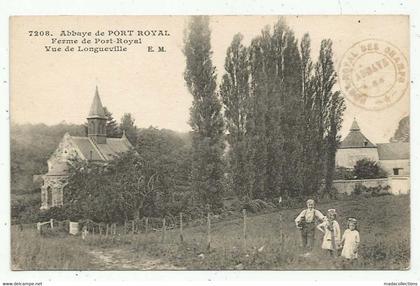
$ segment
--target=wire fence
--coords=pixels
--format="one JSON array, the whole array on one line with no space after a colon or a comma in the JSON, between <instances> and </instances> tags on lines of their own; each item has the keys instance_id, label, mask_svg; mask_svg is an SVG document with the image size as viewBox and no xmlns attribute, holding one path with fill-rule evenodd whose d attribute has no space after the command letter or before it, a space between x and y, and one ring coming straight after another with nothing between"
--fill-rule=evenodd
<instances>
[{"instance_id":1,"label":"wire fence","mask_svg":"<svg viewBox=\"0 0 420 286\"><path fill-rule=\"evenodd\" d=\"M185 231L187 227L199 227L204 228L202 232L205 237L205 242L208 249L212 244L212 234L219 229L218 222L223 221L225 226L229 221L242 225L240 234L244 248L247 246L247 236L249 223L247 210L243 209L242 213L234 216L229 220L224 219L219 216L209 212L194 220L186 220L185 216L182 212L176 217L165 217L161 218L151 217L143 217L142 219L128 220L123 223L100 223L87 219L74 222L68 220L60 221L52 219L48 221L40 222L36 223L36 229L41 236L46 236L52 232L58 232L67 233L79 237L84 240L92 238L120 237L127 236L131 238L142 235L147 236L154 233L153 240L159 240L163 243L168 242L168 233L170 230L171 241L176 240L182 243L189 239L187 232ZM280 213L279 219L281 223L282 217Z\"/></svg>"}]
</instances>

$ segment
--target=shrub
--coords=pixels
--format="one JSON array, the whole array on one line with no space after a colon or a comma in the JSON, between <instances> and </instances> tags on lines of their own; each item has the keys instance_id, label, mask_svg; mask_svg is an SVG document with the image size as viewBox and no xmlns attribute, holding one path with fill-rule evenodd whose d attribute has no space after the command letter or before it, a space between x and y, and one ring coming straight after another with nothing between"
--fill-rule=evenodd
<instances>
[{"instance_id":1,"label":"shrub","mask_svg":"<svg viewBox=\"0 0 420 286\"><path fill-rule=\"evenodd\" d=\"M334 180L350 180L354 179L355 176L353 170L349 168L341 167L337 167L335 170L334 176Z\"/></svg>"},{"instance_id":2,"label":"shrub","mask_svg":"<svg viewBox=\"0 0 420 286\"><path fill-rule=\"evenodd\" d=\"M368 197L374 197L378 196L389 195L389 191L390 187L389 185L383 186L380 185L372 187L367 187L360 183L359 183L355 185L353 192L353 194L357 196L362 195Z\"/></svg>"},{"instance_id":3,"label":"shrub","mask_svg":"<svg viewBox=\"0 0 420 286\"><path fill-rule=\"evenodd\" d=\"M387 175L386 171L381 168L375 161L364 158L365 159L358 160L355 165L354 168L353 172L356 179L368 179L383 178L387 177Z\"/></svg>"},{"instance_id":4,"label":"shrub","mask_svg":"<svg viewBox=\"0 0 420 286\"><path fill-rule=\"evenodd\" d=\"M274 204L266 202L260 199L249 200L248 198L244 200L242 207L242 209L245 209L250 212L255 213L261 212L261 211L269 209L273 209L275 208Z\"/></svg>"},{"instance_id":5,"label":"shrub","mask_svg":"<svg viewBox=\"0 0 420 286\"><path fill-rule=\"evenodd\" d=\"M38 221L39 207L41 203L40 194L38 193L36 194L28 194L16 196L12 196L11 205L11 215L13 222L18 223L32 223Z\"/></svg>"}]
</instances>

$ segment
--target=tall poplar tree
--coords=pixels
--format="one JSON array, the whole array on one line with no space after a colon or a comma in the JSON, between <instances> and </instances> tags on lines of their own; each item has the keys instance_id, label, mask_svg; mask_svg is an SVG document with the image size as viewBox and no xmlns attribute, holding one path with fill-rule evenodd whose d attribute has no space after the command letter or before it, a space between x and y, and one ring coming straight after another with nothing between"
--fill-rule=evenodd
<instances>
[{"instance_id":1,"label":"tall poplar tree","mask_svg":"<svg viewBox=\"0 0 420 286\"><path fill-rule=\"evenodd\" d=\"M315 111L317 123L317 134L316 139L317 143L318 169L323 171L320 177L324 177L325 191L330 193L331 189L335 166L335 156L339 141L338 132L341 127L343 113L345 109L344 100L340 93L334 90L334 86L337 81L337 75L334 66L333 61L332 40L322 40L318 60L315 69Z\"/></svg>"},{"instance_id":2,"label":"tall poplar tree","mask_svg":"<svg viewBox=\"0 0 420 286\"><path fill-rule=\"evenodd\" d=\"M317 129L317 125L314 101L315 101L314 66L311 57L311 42L309 34L305 34L302 39L300 45L300 49L302 64L301 72L302 76L302 121L303 119L301 132L303 173L302 176L302 190L304 195L312 195L319 187L321 173L318 169L319 164L317 152L319 143L316 139L318 134Z\"/></svg>"},{"instance_id":3,"label":"tall poplar tree","mask_svg":"<svg viewBox=\"0 0 420 286\"><path fill-rule=\"evenodd\" d=\"M248 143L246 139L249 110L249 61L247 48L242 45L243 36L240 33L234 36L232 43L227 50L225 62L225 73L223 76L220 91L224 108L226 127L228 133L227 140L229 144L229 150L228 154L229 164L229 174L231 178L232 188L239 197L246 197L251 198L253 197L249 183L248 149L247 147Z\"/></svg>"},{"instance_id":4,"label":"tall poplar tree","mask_svg":"<svg viewBox=\"0 0 420 286\"><path fill-rule=\"evenodd\" d=\"M222 156L224 151L224 124L221 109L222 106L216 92L216 73L211 58L212 54L210 40L211 33L209 26L209 18L205 16L195 16L190 19L185 34L183 51L186 57L186 66L184 77L189 91L193 97L193 101L190 113L190 124L192 128L192 141L193 149L192 172L192 186L194 193L198 195L199 202L208 205L213 209L221 208L221 201L223 190L224 165Z\"/></svg>"}]
</instances>

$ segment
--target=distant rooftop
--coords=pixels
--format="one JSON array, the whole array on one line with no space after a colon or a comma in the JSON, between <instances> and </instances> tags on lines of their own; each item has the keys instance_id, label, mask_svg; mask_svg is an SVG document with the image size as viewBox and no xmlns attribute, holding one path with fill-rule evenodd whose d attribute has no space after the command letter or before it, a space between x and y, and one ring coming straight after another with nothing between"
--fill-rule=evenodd
<instances>
[{"instance_id":1,"label":"distant rooftop","mask_svg":"<svg viewBox=\"0 0 420 286\"><path fill-rule=\"evenodd\" d=\"M410 147L409 143L405 142L396 142L394 143L389 143L377 144L379 160L406 160L410 158Z\"/></svg>"},{"instance_id":2,"label":"distant rooftop","mask_svg":"<svg viewBox=\"0 0 420 286\"><path fill-rule=\"evenodd\" d=\"M341 143L339 148L376 148L376 145L371 142L361 131L361 130L355 118L351 126L349 134L347 135Z\"/></svg>"}]
</instances>

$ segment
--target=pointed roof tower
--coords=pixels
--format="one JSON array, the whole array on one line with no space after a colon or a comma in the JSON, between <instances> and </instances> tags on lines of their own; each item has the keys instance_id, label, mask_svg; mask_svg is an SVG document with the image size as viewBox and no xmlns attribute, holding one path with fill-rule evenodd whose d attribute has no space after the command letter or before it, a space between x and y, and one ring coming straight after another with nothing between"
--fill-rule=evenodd
<instances>
[{"instance_id":1,"label":"pointed roof tower","mask_svg":"<svg viewBox=\"0 0 420 286\"><path fill-rule=\"evenodd\" d=\"M350 131L360 131L360 128L356 120L356 119L355 117L351 126Z\"/></svg>"},{"instance_id":2,"label":"pointed roof tower","mask_svg":"<svg viewBox=\"0 0 420 286\"><path fill-rule=\"evenodd\" d=\"M340 144L340 148L376 148L376 145L375 145L362 133L360 128L355 118L351 126L349 134L348 134Z\"/></svg>"},{"instance_id":3,"label":"pointed roof tower","mask_svg":"<svg viewBox=\"0 0 420 286\"><path fill-rule=\"evenodd\" d=\"M98 88L96 85L95 95L93 101L91 105L89 114L87 118L89 119L94 118L101 118L106 119L105 112L99 96Z\"/></svg>"}]
</instances>

